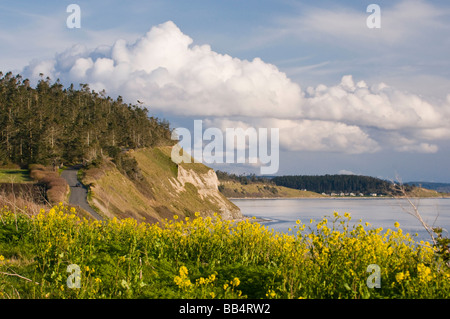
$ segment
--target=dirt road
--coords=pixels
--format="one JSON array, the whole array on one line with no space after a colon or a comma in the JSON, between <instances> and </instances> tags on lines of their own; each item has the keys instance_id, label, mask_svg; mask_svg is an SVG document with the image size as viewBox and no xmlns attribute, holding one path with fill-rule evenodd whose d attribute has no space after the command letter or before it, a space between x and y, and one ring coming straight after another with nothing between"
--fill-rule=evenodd
<instances>
[{"instance_id":1,"label":"dirt road","mask_svg":"<svg viewBox=\"0 0 450 319\"><path fill-rule=\"evenodd\" d=\"M69 200L69 204L73 206L78 206L80 207L92 215L95 219L99 220L103 220L103 217L98 214L89 204L87 201L88 189L78 181L77 174L81 166L75 166L67 169L62 172L61 175L68 183L70 187L71 192Z\"/></svg>"}]
</instances>

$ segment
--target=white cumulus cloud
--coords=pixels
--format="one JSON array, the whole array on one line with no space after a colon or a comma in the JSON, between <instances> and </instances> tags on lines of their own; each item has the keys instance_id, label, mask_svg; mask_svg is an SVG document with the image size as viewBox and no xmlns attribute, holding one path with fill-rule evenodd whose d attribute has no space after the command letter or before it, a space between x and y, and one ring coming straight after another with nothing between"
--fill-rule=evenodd
<instances>
[{"instance_id":1,"label":"white cumulus cloud","mask_svg":"<svg viewBox=\"0 0 450 319\"><path fill-rule=\"evenodd\" d=\"M213 51L209 45L197 45L172 22L168 21L152 28L133 43L118 39L110 46L102 46L92 49L77 45L44 61L32 61L24 70L24 75L36 80L41 72L53 79L59 78L63 83L89 83L91 89L98 91L105 89L109 95L119 94L128 102L142 101L153 109L168 114L198 118L209 118L209 124L219 127L227 125L239 126L275 127L280 129L280 146L288 150L299 151L323 151L344 152L353 154L375 152L387 146L398 151L419 152L437 152L438 146L432 141L450 139L450 94L447 101L432 103L415 94L401 91L382 83L370 85L363 81L355 81L351 75L343 76L341 82L333 86L320 85L303 89L275 66L255 57L251 62Z\"/></svg>"},{"instance_id":2,"label":"white cumulus cloud","mask_svg":"<svg viewBox=\"0 0 450 319\"><path fill-rule=\"evenodd\" d=\"M30 74L35 75L43 71L52 78L58 78L75 83L89 83L92 89L99 90L105 89L109 92L115 92L131 100L140 100L156 109L178 114L203 116L207 115L216 116L242 115L249 116L273 116L275 110L281 116L299 115L302 96L301 89L274 66L256 58L251 61L242 60L214 52L209 45L193 45L193 40L182 32L172 21L154 27L134 43L130 44L118 39L107 51L99 52L95 50L89 53L79 47L71 48L67 52L57 55L54 62L45 61L28 67ZM65 66L60 69L51 70L54 65Z\"/></svg>"}]
</instances>

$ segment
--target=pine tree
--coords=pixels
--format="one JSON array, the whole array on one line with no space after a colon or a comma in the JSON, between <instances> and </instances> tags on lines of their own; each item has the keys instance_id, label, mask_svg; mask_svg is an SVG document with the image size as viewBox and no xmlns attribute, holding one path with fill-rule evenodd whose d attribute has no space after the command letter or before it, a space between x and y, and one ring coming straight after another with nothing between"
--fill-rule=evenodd
<instances>
[{"instance_id":1,"label":"pine tree","mask_svg":"<svg viewBox=\"0 0 450 319\"><path fill-rule=\"evenodd\" d=\"M64 163L74 163L87 160L92 160L102 153L108 154L108 150L112 147L120 150L134 148L149 147L159 145L173 145L169 122L150 116L148 110L139 106L125 103L120 95L115 101L103 91L98 93L90 89L88 84L80 84L80 90L75 89L72 83L66 90L58 80L52 84L49 78L42 75L36 87L32 88L28 79L22 79L21 75L14 76L10 71L4 75L0 71L0 164L15 163L24 166L33 163L38 163L46 165Z\"/></svg>"}]
</instances>

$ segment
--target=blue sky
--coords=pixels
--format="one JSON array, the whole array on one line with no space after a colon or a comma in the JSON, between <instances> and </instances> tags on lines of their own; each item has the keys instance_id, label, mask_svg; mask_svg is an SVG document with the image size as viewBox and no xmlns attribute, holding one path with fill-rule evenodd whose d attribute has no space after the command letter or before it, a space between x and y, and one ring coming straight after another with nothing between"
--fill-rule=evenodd
<instances>
[{"instance_id":1,"label":"blue sky","mask_svg":"<svg viewBox=\"0 0 450 319\"><path fill-rule=\"evenodd\" d=\"M0 5L0 70L16 72L35 80L40 71L54 79L59 78L65 83L90 83L95 90L105 89L111 96L121 95L133 103L138 99L145 102L155 114L170 120L173 125L189 127L195 119L203 119L205 124L216 127L280 127L280 174L332 174L344 171L387 178L401 177L404 181L419 180L450 182L448 163L450 152L450 26L450 3L446 1L405 0L401 1L296 1L210 0L206 1L2 1ZM373 2L381 7L381 29L368 29L366 7ZM66 8L72 2L81 7L81 29L68 29ZM234 164L222 168L239 173L258 172L254 166Z\"/></svg>"}]
</instances>

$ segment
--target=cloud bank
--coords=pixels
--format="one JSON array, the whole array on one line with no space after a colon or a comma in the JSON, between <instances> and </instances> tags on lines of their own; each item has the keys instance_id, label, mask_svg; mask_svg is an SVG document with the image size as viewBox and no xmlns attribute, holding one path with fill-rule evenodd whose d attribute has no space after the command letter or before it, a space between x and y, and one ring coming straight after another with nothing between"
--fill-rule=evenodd
<instances>
[{"instance_id":1,"label":"cloud bank","mask_svg":"<svg viewBox=\"0 0 450 319\"><path fill-rule=\"evenodd\" d=\"M197 45L172 22L168 21L152 28L132 44L120 39L110 46L102 46L92 49L77 45L44 61L34 61L24 68L23 74L31 79L39 79L39 72L68 84L89 83L91 88L97 91L105 90L110 95L121 95L127 102L134 103L139 100L152 109L167 114L208 120L209 125L221 128L230 127L276 127L280 129L280 144L283 149L294 151L328 151L354 154L376 152L382 149L390 149L402 152L414 152L433 153L439 150L437 142L450 139L450 125L448 121L450 114L450 93L445 100L432 103L415 94L398 90L383 83L369 85L362 81L355 82L351 75L343 76L341 82L333 86L320 85L303 89L291 80L275 66L256 58L251 61L239 59L213 51L209 45Z\"/></svg>"}]
</instances>

